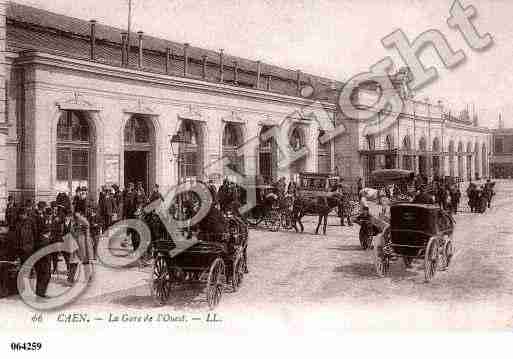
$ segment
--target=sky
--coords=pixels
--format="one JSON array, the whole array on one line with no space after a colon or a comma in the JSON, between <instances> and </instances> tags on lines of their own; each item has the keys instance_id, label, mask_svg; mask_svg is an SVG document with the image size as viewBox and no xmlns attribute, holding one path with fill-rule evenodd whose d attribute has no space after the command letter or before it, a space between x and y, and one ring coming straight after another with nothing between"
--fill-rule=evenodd
<instances>
[{"instance_id":1,"label":"sky","mask_svg":"<svg viewBox=\"0 0 513 359\"><path fill-rule=\"evenodd\" d=\"M240 0L133 0L132 31L142 30L146 34L213 50L223 49L229 54L276 65L338 80L344 81L362 72L367 72L371 66L387 56L392 58L397 69L404 65L397 51L383 47L381 39L397 29L401 29L411 42L424 31L435 29L441 32L454 50L463 50L467 61L452 69L446 69L434 50L428 47L422 53L420 57L426 66L435 66L438 71L438 79L414 94L419 99L429 98L434 104L440 99L453 113L473 104L478 112L480 125L497 128L498 112L502 113L505 127L513 127L513 104L512 100L513 75L513 0L460 0L464 7L475 6L477 16L471 20L480 35L488 33L493 37L493 45L483 52L476 52L469 47L459 32L449 27L446 23L453 0ZM129 0L16 0L16 2L83 19L95 19L102 23L126 29Z\"/></svg>"}]
</instances>

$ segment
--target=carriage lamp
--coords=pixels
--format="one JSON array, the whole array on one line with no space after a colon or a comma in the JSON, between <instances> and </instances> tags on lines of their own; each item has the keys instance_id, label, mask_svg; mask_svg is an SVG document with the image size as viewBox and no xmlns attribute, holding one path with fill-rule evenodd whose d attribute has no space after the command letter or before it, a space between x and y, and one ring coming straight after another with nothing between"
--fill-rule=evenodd
<instances>
[{"instance_id":1,"label":"carriage lamp","mask_svg":"<svg viewBox=\"0 0 513 359\"><path fill-rule=\"evenodd\" d=\"M180 149L180 145L185 142L185 140L181 131L178 131L177 133L172 136L171 135L170 142L172 153L174 158L177 158L179 154Z\"/></svg>"}]
</instances>

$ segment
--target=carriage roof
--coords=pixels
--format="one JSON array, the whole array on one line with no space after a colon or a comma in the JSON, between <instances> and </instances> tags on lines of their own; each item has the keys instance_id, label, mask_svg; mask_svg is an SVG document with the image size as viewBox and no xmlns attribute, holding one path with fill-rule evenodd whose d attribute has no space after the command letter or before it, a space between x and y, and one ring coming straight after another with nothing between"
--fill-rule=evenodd
<instances>
[{"instance_id":1,"label":"carriage roof","mask_svg":"<svg viewBox=\"0 0 513 359\"><path fill-rule=\"evenodd\" d=\"M441 211L440 207L428 204L406 203L391 204L390 209L391 225L392 229L401 229L433 231L437 226L435 225L437 216Z\"/></svg>"}]
</instances>

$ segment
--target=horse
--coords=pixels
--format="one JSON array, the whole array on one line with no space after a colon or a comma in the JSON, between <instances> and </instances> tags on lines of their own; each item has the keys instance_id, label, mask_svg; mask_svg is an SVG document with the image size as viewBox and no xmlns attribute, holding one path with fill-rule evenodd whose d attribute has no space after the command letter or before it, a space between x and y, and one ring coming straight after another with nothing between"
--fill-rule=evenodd
<instances>
[{"instance_id":1,"label":"horse","mask_svg":"<svg viewBox=\"0 0 513 359\"><path fill-rule=\"evenodd\" d=\"M324 196L317 196L312 199L308 199L297 196L294 201L292 213L292 225L296 232L298 232L297 223L301 228L301 233L305 230L301 220L306 214L311 214L318 215L318 222L315 233L317 235L322 222L323 224L323 234L326 235L327 219L329 213L335 208L339 206L343 199L341 193L330 193Z\"/></svg>"}]
</instances>

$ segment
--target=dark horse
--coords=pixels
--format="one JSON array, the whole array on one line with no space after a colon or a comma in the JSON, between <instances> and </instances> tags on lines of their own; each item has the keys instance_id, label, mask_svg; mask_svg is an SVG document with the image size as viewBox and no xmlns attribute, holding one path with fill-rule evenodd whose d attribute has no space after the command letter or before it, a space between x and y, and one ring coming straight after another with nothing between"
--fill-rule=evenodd
<instances>
[{"instance_id":1,"label":"dark horse","mask_svg":"<svg viewBox=\"0 0 513 359\"><path fill-rule=\"evenodd\" d=\"M297 195L294 201L292 216L292 224L296 232L298 232L297 224L299 224L302 233L305 230L301 220L305 215L318 215L318 223L315 232L317 235L322 222L323 224L323 234L326 235L327 219L329 213L335 208L339 206L343 199L341 194L337 193L330 193L323 196L318 196L311 198L303 198Z\"/></svg>"}]
</instances>

